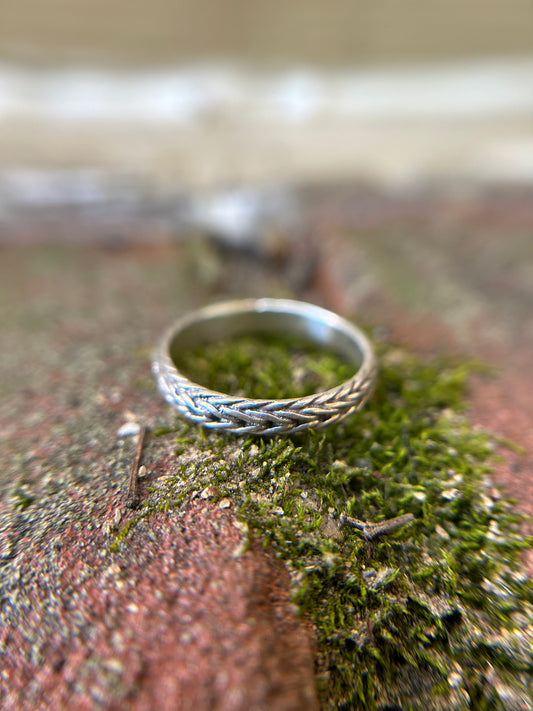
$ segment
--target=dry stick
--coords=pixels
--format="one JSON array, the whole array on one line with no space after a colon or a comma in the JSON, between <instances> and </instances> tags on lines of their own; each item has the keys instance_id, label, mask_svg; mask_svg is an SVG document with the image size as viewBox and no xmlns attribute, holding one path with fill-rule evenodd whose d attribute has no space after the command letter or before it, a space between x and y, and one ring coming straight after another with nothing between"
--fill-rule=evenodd
<instances>
[{"instance_id":1,"label":"dry stick","mask_svg":"<svg viewBox=\"0 0 533 711\"><path fill-rule=\"evenodd\" d=\"M138 473L147 429L146 425L142 425L139 431L136 452L133 460L128 483L128 487L125 498L125 507L134 509L138 507L140 503L140 491Z\"/></svg>"},{"instance_id":2,"label":"dry stick","mask_svg":"<svg viewBox=\"0 0 533 711\"><path fill-rule=\"evenodd\" d=\"M408 523L414 520L414 514L407 513L402 515L376 523L362 521L342 514L340 517L340 524L347 523L357 528L362 531L363 537L367 542L378 536L387 533Z\"/></svg>"}]
</instances>

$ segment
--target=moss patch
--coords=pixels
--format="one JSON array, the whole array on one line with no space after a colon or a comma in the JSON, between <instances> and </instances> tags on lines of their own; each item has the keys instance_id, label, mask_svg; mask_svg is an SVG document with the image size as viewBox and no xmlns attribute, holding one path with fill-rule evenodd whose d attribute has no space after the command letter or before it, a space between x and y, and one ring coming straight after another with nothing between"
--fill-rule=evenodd
<instances>
[{"instance_id":1,"label":"moss patch","mask_svg":"<svg viewBox=\"0 0 533 711\"><path fill-rule=\"evenodd\" d=\"M193 380L201 383L212 389L226 393L256 398L302 397L336 386L353 375L353 367L340 359L331 352L299 340L278 338L274 341L268 337L252 336L232 341L206 345L181 354L178 366Z\"/></svg>"},{"instance_id":2,"label":"moss patch","mask_svg":"<svg viewBox=\"0 0 533 711\"><path fill-rule=\"evenodd\" d=\"M291 573L294 598L302 614L310 617L316 627L319 646L317 677L323 708L372 710L413 709L530 709L532 704L533 589L520 563L520 550L529 543L520 536L517 517L510 503L491 487L488 477L493 440L486 434L474 430L461 414L469 366L443 361L423 362L399 350L383 346L380 355L381 370L375 395L363 411L340 426L295 437L237 439L176 424L175 434L180 474L155 484L141 510L120 533L114 546L127 545L127 533L135 522L159 510L177 510L193 496L230 498L242 519L243 541L239 556L252 536L259 537L285 561ZM336 380L346 378L345 365L329 354L289 352L285 344L257 342L247 338L238 345L219 344L207 353L195 353L189 366L196 378L218 390L243 389L252 396L268 385L267 397L281 397L329 386L323 375L333 373ZM340 522L341 514L375 522L412 512L415 521L369 542L352 526Z\"/></svg>"}]
</instances>

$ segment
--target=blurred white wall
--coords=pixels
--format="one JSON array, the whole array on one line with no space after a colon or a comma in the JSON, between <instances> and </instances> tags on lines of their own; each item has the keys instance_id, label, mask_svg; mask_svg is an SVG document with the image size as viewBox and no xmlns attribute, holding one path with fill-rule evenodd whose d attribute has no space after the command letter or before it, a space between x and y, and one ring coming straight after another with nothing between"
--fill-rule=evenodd
<instances>
[{"instance_id":1,"label":"blurred white wall","mask_svg":"<svg viewBox=\"0 0 533 711\"><path fill-rule=\"evenodd\" d=\"M117 0L111 4L102 0L49 0L45 13L37 0L5 0L0 5L0 174L45 181L47 173L88 171L134 180L156 189L206 187L230 184L351 180L392 186L444 181L533 182L533 4L528 0L451 0L443 5L420 0L384 4L364 0L321 2L252 3L235 0L226 3Z\"/></svg>"}]
</instances>

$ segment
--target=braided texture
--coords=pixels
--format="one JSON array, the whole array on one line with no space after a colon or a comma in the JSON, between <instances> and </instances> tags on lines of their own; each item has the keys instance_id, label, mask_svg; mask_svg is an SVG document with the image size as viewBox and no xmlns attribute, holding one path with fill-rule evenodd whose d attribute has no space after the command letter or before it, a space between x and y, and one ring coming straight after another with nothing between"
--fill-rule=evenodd
<instances>
[{"instance_id":1,"label":"braided texture","mask_svg":"<svg viewBox=\"0 0 533 711\"><path fill-rule=\"evenodd\" d=\"M365 362L361 368L352 378L336 387L307 397L288 399L249 399L216 392L190 381L179 372L165 351L158 351L153 362L153 369L159 388L167 402L188 420L205 426L238 434L268 435L297 432L310 428L320 428L344 419L361 408L371 394L376 374L376 366L373 358Z\"/></svg>"}]
</instances>

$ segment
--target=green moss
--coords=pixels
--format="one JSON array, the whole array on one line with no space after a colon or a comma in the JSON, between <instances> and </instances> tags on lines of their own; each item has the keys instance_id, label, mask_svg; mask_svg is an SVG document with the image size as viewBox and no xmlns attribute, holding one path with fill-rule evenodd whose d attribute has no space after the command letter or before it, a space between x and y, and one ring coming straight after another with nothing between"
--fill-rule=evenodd
<instances>
[{"instance_id":1,"label":"green moss","mask_svg":"<svg viewBox=\"0 0 533 711\"><path fill-rule=\"evenodd\" d=\"M330 352L304 342L278 338L274 341L258 336L242 338L236 341L211 344L180 354L179 366L192 380L199 381L214 390L234 394L244 394L252 398L278 398L282 392L286 397L302 397L316 392L317 388L328 389L351 377L354 368ZM260 361L262 368L256 367Z\"/></svg>"},{"instance_id":2,"label":"green moss","mask_svg":"<svg viewBox=\"0 0 533 711\"><path fill-rule=\"evenodd\" d=\"M22 510L26 508L31 505L34 501L34 497L29 494L22 485L15 490L14 495L15 502L14 505Z\"/></svg>"},{"instance_id":3,"label":"green moss","mask_svg":"<svg viewBox=\"0 0 533 711\"><path fill-rule=\"evenodd\" d=\"M258 537L285 561L291 574L294 600L315 625L319 646L317 681L323 709L525 709L532 705L533 589L520 564L520 551L531 542L520 536L518 517L507 499L492 496L487 477L494 443L488 435L473 429L461 414L469 365L444 361L424 362L401 351L383 347L380 354L381 371L375 395L363 411L347 422L324 431L289 437L237 439L176 424L176 454L181 474L153 487L138 518L149 516L153 511L178 509L194 493L212 484L215 497L232 497L249 537ZM329 354L288 350L285 343L266 343L245 339L239 344L211 346L208 354L196 352L186 365L195 378L217 390L242 389L250 396L281 397L329 386L346 377L346 366ZM407 526L367 542L358 530L338 522L342 514L374 522L412 512L416 519ZM119 535L115 546L125 539L135 519Z\"/></svg>"}]
</instances>

